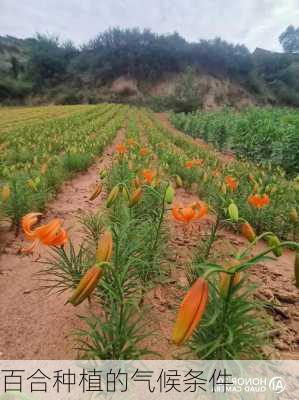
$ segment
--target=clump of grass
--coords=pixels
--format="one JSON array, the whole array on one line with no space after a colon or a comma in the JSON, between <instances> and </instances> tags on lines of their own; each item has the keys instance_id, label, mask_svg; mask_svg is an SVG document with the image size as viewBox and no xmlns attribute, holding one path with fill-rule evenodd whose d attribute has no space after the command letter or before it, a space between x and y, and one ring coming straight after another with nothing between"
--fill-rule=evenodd
<instances>
[{"instance_id":1,"label":"clump of grass","mask_svg":"<svg viewBox=\"0 0 299 400\"><path fill-rule=\"evenodd\" d=\"M86 170L91 164L93 160L93 159L90 154L84 153L69 153L64 156L63 161L63 165L66 171L73 172L78 172Z\"/></svg>"}]
</instances>

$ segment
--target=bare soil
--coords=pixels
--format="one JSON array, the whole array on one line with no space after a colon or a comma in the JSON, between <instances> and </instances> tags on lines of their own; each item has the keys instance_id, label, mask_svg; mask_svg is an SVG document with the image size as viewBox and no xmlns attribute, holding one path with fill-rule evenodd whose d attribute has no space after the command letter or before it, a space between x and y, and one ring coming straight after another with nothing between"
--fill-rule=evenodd
<instances>
[{"instance_id":1,"label":"bare soil","mask_svg":"<svg viewBox=\"0 0 299 400\"><path fill-rule=\"evenodd\" d=\"M257 295L260 299L265 300L271 304L271 309L270 313L274 319L274 328L272 332L274 348L268 347L263 350L268 357L278 359L299 359L299 291L294 284L294 251L286 250L280 258L260 263L250 269L250 279L257 283L259 287ZM179 258L182 268L179 275L176 270L176 281L171 285L176 286L178 282L183 284L186 279L184 272L184 263L189 260L193 250L200 237L200 231L197 227L198 223L194 224L193 235L185 235L179 223L171 222L174 237L171 241L176 260ZM225 229L221 229L213 249L215 253L222 254L231 248L245 248L246 242L243 238L232 232ZM226 163L230 162L234 159L232 155L224 155L214 150L204 142L190 138L197 146L203 147L215 152L221 162ZM180 292L165 286L160 297L167 299L167 303L163 305L164 307L176 300ZM188 204L195 200L194 195L181 189L176 194L176 201ZM160 121L168 130L184 135L184 134L172 126L166 113L160 113L156 115ZM203 221L199 222L202 232L209 232L213 219L211 215ZM169 318L163 313L160 317L161 323L165 332L170 330L165 326ZM259 243L257 247L253 250L252 254L256 254L266 249L266 243ZM172 296L168 293L172 291ZM168 356L167 351L164 355Z\"/></svg>"},{"instance_id":2,"label":"bare soil","mask_svg":"<svg viewBox=\"0 0 299 400\"><path fill-rule=\"evenodd\" d=\"M39 282L34 279L34 274L41 269L41 264L35 261L38 255L31 257L18 255L19 249L27 244L22 237L16 239L9 233L0 233L0 238L4 246L0 259L0 359L77 359L77 352L74 348L73 331L81 325L78 315L86 315L90 308L86 301L76 309L71 305L64 305L69 293L58 296L48 295L39 290ZM153 288L146 294L145 305L150 305L150 311L144 311L148 328L154 335L147 339L145 344L160 355L152 358L167 359L178 359L182 350L173 345L170 339L177 306L182 300L187 283L186 274L186 267L202 234L209 231L214 218L210 216L193 224L192 230L187 232L181 224L174 221L169 213L166 217L170 232L168 259L165 268L170 269L170 274L166 281ZM273 304L271 313L276 321L273 333L275 348L269 347L264 350L270 358L299 359L299 292L293 284L293 252L287 250L279 259L262 263L251 269L251 279L261 285L257 295ZM93 203L88 200L98 176L99 169L110 165L115 144L123 140L124 131L120 130L112 145L106 150L95 165L63 185L55 200L49 204L47 212L44 217L46 221L55 217L64 219L64 226L70 230L70 234L75 243L80 242L81 234L76 229L76 217L80 212L97 211L106 195L104 191ZM244 239L228 230L221 229L214 250L220 254L230 248L246 246ZM180 188L176 193L175 202L188 204L197 199L197 195ZM165 114L159 114L158 118L168 129L178 131L172 127ZM218 153L221 162L230 162L232 157ZM207 148L207 144L191 139L195 145ZM41 257L46 256L47 250L41 249ZM265 248L265 244L261 243L256 251ZM210 146L209 151L215 151Z\"/></svg>"},{"instance_id":3,"label":"bare soil","mask_svg":"<svg viewBox=\"0 0 299 400\"><path fill-rule=\"evenodd\" d=\"M39 255L29 256L20 256L19 249L29 244L22 237L15 239L9 234L1 232L1 240L7 244L0 257L0 349L0 359L77 359L77 352L74 348L74 341L72 335L75 329L81 325L78 315L86 315L89 307L87 301L75 308L70 304L64 305L70 293L65 293L61 295L48 295L43 291L39 290L40 284L35 278L35 274L43 267L37 260ZM48 205L48 209L44 216L44 222L56 217L62 219L75 245L79 242L81 234L75 230L78 225L76 218L80 212L97 211L106 195L104 191L94 202L88 201L98 177L99 169L110 167L115 144L121 142L125 131L120 130L112 145L108 147L100 159L85 172L79 174L73 179L63 184L55 200ZM48 254L47 249L40 247L40 257L44 259Z\"/></svg>"}]
</instances>

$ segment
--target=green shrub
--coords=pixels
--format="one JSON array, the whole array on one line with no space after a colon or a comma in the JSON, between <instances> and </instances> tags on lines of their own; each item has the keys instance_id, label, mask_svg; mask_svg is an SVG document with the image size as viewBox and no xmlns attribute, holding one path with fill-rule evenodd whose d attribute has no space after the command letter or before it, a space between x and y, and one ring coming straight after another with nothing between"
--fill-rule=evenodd
<instances>
[{"instance_id":1,"label":"green shrub","mask_svg":"<svg viewBox=\"0 0 299 400\"><path fill-rule=\"evenodd\" d=\"M79 153L70 153L66 154L63 160L63 163L65 170L72 172L77 172L86 170L91 164L92 160L89 154Z\"/></svg>"},{"instance_id":2,"label":"green shrub","mask_svg":"<svg viewBox=\"0 0 299 400\"><path fill-rule=\"evenodd\" d=\"M83 101L83 96L75 93L67 93L69 94L61 95L55 103L58 105L72 105L81 104Z\"/></svg>"}]
</instances>

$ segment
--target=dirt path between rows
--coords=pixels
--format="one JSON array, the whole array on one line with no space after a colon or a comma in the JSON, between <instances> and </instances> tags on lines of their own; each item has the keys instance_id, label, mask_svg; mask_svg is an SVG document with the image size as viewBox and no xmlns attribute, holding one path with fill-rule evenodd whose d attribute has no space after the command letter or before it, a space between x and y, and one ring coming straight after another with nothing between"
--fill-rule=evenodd
<instances>
[{"instance_id":1,"label":"dirt path between rows","mask_svg":"<svg viewBox=\"0 0 299 400\"><path fill-rule=\"evenodd\" d=\"M10 234L0 240L10 240L0 257L0 359L77 359L77 353L74 349L74 340L72 336L73 330L80 327L78 316L87 314L89 307L86 301L76 308L71 305L64 305L70 293L65 293L61 295L47 295L45 291L37 290L40 284L34 277L35 273L41 270L42 265L34 261L35 257L18 255L18 250L29 242L23 242L22 237L12 240ZM80 234L76 217L81 211L88 212L93 212L98 210L106 195L104 191L94 202L88 201L93 186L98 179L98 173L100 168L107 168L111 165L112 157L115 145L123 140L124 134L124 129L120 129L111 146L109 146L96 163L89 168L86 172L78 174L74 179L63 184L55 200L50 203L44 216L43 222L56 217L63 219L65 227L69 230L69 234L75 245L80 241ZM48 249L41 248L41 259L48 255Z\"/></svg>"},{"instance_id":2,"label":"dirt path between rows","mask_svg":"<svg viewBox=\"0 0 299 400\"><path fill-rule=\"evenodd\" d=\"M0 257L0 359L77 359L77 353L74 349L74 341L71 335L74 329L81 327L77 315L85 315L90 310L87 301L75 309L71 305L63 306L69 294L47 296L45 292L38 290L39 282L33 280L33 275L41 269L41 265L33 261L31 257L18 255L18 249L24 245L22 238L13 241L10 235L2 235L1 241L9 240L4 253ZM192 234L185 234L182 224L174 222L169 212L166 218L170 231L169 249L166 261L171 272L166 282L158 285L147 294L146 302L152 309L146 317L149 330L157 334L147 339L147 346L160 354L159 359L176 359L182 351L171 343L171 334L177 307L183 296L186 283L186 264L190 261L201 234L209 231L214 218L210 216L193 224ZM274 332L276 351L270 348L265 350L271 358L299 359L299 292L293 284L293 253L286 251L283 256L273 262L262 263L251 269L251 277L261 285L258 295L277 305L276 309L273 313L278 325ZM83 173L63 185L56 199L50 203L45 217L46 221L55 217L63 218L65 227L70 228L70 235L76 244L80 238L76 216L80 212L97 211L106 195L104 191L93 203L87 200L98 177L98 169L111 166L112 156L115 144L123 141L124 128L118 134L112 145L108 147L96 164ZM221 230L214 250L219 253L233 246L241 247L245 245L245 241L237 235L225 230ZM188 204L197 199L197 196L182 189L177 189L175 202ZM168 130L174 129L164 115L157 116ZM47 251L43 249L41 256L46 256ZM260 244L260 249L264 248L264 244ZM176 133L185 134L175 129ZM196 141L197 145L202 145Z\"/></svg>"},{"instance_id":3,"label":"dirt path between rows","mask_svg":"<svg viewBox=\"0 0 299 400\"><path fill-rule=\"evenodd\" d=\"M285 250L283 255L278 259L264 262L258 264L250 270L250 279L258 283L259 287L257 296L273 305L271 313L275 321L275 325L272 332L274 339L274 348L267 347L263 350L269 358L282 359L299 359L299 291L294 284L294 252ZM163 354L162 358L173 358L173 347L169 341L174 317L174 303L181 297L182 289L186 284L185 269L186 260L189 260L200 237L199 228L204 234L209 232L214 218L209 215L206 219L194 224L193 235L185 235L180 224L174 222L170 223L171 231L171 244L170 261L177 262L178 266L170 279L170 284L158 289L158 295L154 290L152 303L156 305L156 315L165 339ZM246 248L247 243L243 238L225 229L221 229L213 248L214 252L220 254L228 254L234 249ZM189 193L182 189L178 189L176 195L176 201L187 205L198 198L193 193ZM185 136L185 134L173 127L164 112L156 115L161 123L171 132ZM266 249L266 245L260 242L251 254L255 254ZM231 156L220 154L220 161L229 163ZM198 146L203 146L200 140L193 143ZM160 347L163 341L160 337ZM205 143L203 147L208 147Z\"/></svg>"},{"instance_id":4,"label":"dirt path between rows","mask_svg":"<svg viewBox=\"0 0 299 400\"><path fill-rule=\"evenodd\" d=\"M207 150L212 153L215 154L220 161L225 164L228 164L236 159L232 151L221 152L217 150L211 145L207 143L203 140L199 138L195 139L174 127L171 123L169 119L169 115L166 113L156 113L156 115L158 119L162 124L162 125L170 131L185 138L187 137L189 141L194 143L195 145Z\"/></svg>"}]
</instances>

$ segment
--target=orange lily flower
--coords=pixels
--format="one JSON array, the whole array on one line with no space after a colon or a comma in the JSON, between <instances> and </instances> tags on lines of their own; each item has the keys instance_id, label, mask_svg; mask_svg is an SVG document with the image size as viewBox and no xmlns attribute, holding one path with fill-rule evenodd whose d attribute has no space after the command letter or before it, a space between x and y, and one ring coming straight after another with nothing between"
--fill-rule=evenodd
<instances>
[{"instance_id":1,"label":"orange lily flower","mask_svg":"<svg viewBox=\"0 0 299 400\"><path fill-rule=\"evenodd\" d=\"M22 253L31 253L37 245L39 243L49 246L61 246L66 244L68 239L67 235L66 230L61 227L61 219L54 219L50 222L32 230L32 226L38 222L38 218L43 214L39 213L29 213L22 218L22 226L26 239L33 241L32 245L27 248L21 249Z\"/></svg>"},{"instance_id":2,"label":"orange lily flower","mask_svg":"<svg viewBox=\"0 0 299 400\"><path fill-rule=\"evenodd\" d=\"M238 181L237 183L236 179L231 176L226 176L225 178L225 182L228 187L233 191L237 191L236 190L238 186Z\"/></svg>"},{"instance_id":3,"label":"orange lily flower","mask_svg":"<svg viewBox=\"0 0 299 400\"><path fill-rule=\"evenodd\" d=\"M261 195L255 194L248 197L248 203L252 206L257 208L260 209L269 204L270 203L270 199L268 195L267 194Z\"/></svg>"},{"instance_id":4,"label":"orange lily flower","mask_svg":"<svg viewBox=\"0 0 299 400\"><path fill-rule=\"evenodd\" d=\"M145 169L144 171L143 169L143 176L147 183L150 184L153 180L156 174L155 172L149 169Z\"/></svg>"},{"instance_id":5,"label":"orange lily flower","mask_svg":"<svg viewBox=\"0 0 299 400\"><path fill-rule=\"evenodd\" d=\"M185 166L188 170L189 169L193 168L194 164L192 160L191 161L187 161L185 164Z\"/></svg>"},{"instance_id":6,"label":"orange lily flower","mask_svg":"<svg viewBox=\"0 0 299 400\"><path fill-rule=\"evenodd\" d=\"M185 207L180 206L174 206L172 209L172 214L174 218L178 221L180 221L188 224L190 222L203 217L207 212L207 205L201 202L197 202Z\"/></svg>"},{"instance_id":7,"label":"orange lily flower","mask_svg":"<svg viewBox=\"0 0 299 400\"><path fill-rule=\"evenodd\" d=\"M175 344L179 345L185 342L192 334L196 328L200 321L206 308L208 300L208 283L200 276L195 282L189 290L184 298L179 310L175 325L173 330L172 339Z\"/></svg>"},{"instance_id":8,"label":"orange lily flower","mask_svg":"<svg viewBox=\"0 0 299 400\"><path fill-rule=\"evenodd\" d=\"M181 221L185 223L188 223L193 220L196 219L197 215L197 214L194 208L190 207L180 207L176 206L172 208L172 212L173 216L176 220Z\"/></svg>"},{"instance_id":9,"label":"orange lily flower","mask_svg":"<svg viewBox=\"0 0 299 400\"><path fill-rule=\"evenodd\" d=\"M116 147L116 151L117 153L122 155L126 153L127 153L128 149L127 151L127 147L123 144L117 144Z\"/></svg>"},{"instance_id":10,"label":"orange lily flower","mask_svg":"<svg viewBox=\"0 0 299 400\"><path fill-rule=\"evenodd\" d=\"M205 203L201 201L198 201L194 203L190 206L198 211L198 218L202 218L207 214L208 210L208 205Z\"/></svg>"},{"instance_id":11,"label":"orange lily flower","mask_svg":"<svg viewBox=\"0 0 299 400\"><path fill-rule=\"evenodd\" d=\"M139 154L140 152L140 155L144 157L145 156L149 153L148 149L146 147L142 147L144 148L141 148Z\"/></svg>"}]
</instances>

